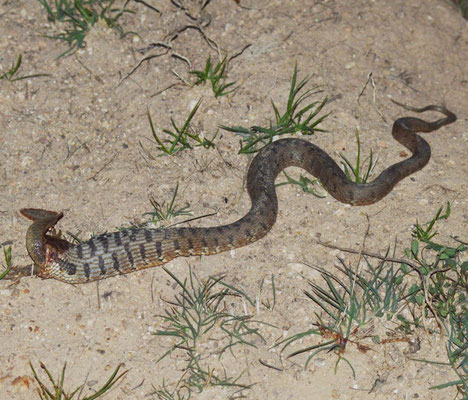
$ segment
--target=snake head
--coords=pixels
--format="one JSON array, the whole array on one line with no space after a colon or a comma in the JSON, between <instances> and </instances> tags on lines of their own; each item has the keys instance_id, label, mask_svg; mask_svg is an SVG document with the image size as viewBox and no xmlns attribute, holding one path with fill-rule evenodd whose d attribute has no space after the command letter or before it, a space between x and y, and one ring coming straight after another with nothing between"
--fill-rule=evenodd
<instances>
[{"instance_id":1,"label":"snake head","mask_svg":"<svg viewBox=\"0 0 468 400\"><path fill-rule=\"evenodd\" d=\"M61 253L67 249L71 244L65 240L48 235L47 232L63 217L63 213L58 213L51 211L40 209L26 208L19 211L26 218L33 221L26 234L26 245L28 253L36 265L42 267L47 263L52 253Z\"/></svg>"}]
</instances>

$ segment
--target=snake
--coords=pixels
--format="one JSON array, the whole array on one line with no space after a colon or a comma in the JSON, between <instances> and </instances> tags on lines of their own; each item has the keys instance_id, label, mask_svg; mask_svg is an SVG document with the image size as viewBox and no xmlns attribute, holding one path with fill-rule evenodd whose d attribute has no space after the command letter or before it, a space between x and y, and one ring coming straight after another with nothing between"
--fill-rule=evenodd
<instances>
[{"instance_id":1,"label":"snake","mask_svg":"<svg viewBox=\"0 0 468 400\"><path fill-rule=\"evenodd\" d=\"M52 278L71 284L85 283L162 265L177 257L215 254L247 245L264 237L276 222L278 206L275 184L275 179L282 170L290 166L300 167L319 179L325 190L338 201L356 206L370 205L377 202L390 193L399 181L421 169L429 162L431 154L430 146L417 132L431 132L456 121L456 115L443 106L433 105L417 108L394 102L407 109L417 113L434 110L446 116L431 123L415 117L403 117L395 120L392 129L393 138L412 152L412 156L386 168L371 182L361 183L352 181L326 152L314 144L298 138L290 138L273 141L258 152L251 162L247 172L246 185L252 206L245 216L229 224L212 227L174 227L154 229L139 227L98 235L85 242L73 244L51 232L64 213L34 208L21 208L20 213L32 222L26 233L26 247L29 255L38 269L38 276L45 279Z\"/></svg>"}]
</instances>

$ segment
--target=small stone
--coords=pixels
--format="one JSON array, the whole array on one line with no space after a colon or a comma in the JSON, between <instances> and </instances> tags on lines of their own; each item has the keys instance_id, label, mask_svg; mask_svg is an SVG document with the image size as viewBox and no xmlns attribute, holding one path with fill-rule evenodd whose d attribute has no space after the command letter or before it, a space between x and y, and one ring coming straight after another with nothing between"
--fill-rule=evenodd
<instances>
[{"instance_id":1,"label":"small stone","mask_svg":"<svg viewBox=\"0 0 468 400\"><path fill-rule=\"evenodd\" d=\"M322 358L315 358L313 362L314 362L314 364L318 367L324 367L326 364L325 360Z\"/></svg>"},{"instance_id":2,"label":"small stone","mask_svg":"<svg viewBox=\"0 0 468 400\"><path fill-rule=\"evenodd\" d=\"M300 273L302 273L304 270L304 264L300 263L289 263L288 266L290 268L294 271Z\"/></svg>"},{"instance_id":3,"label":"small stone","mask_svg":"<svg viewBox=\"0 0 468 400\"><path fill-rule=\"evenodd\" d=\"M187 110L188 111L192 111L193 109L196 105L198 101L199 100L192 100L188 103Z\"/></svg>"}]
</instances>

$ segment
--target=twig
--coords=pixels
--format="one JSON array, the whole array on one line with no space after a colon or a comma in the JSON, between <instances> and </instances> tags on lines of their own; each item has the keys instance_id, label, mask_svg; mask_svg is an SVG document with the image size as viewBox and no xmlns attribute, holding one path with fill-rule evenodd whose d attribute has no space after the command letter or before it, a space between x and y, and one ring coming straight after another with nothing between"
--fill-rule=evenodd
<instances>
[{"instance_id":1,"label":"twig","mask_svg":"<svg viewBox=\"0 0 468 400\"><path fill-rule=\"evenodd\" d=\"M247 44L238 52L229 57L226 64L229 64L229 62L243 54L243 52L247 49L253 45L251 44Z\"/></svg>"},{"instance_id":2,"label":"twig","mask_svg":"<svg viewBox=\"0 0 468 400\"><path fill-rule=\"evenodd\" d=\"M100 281L98 279L96 282L96 291L97 301L98 309L100 310L102 309L101 305L100 294L99 285Z\"/></svg>"},{"instance_id":3,"label":"twig","mask_svg":"<svg viewBox=\"0 0 468 400\"><path fill-rule=\"evenodd\" d=\"M270 364L269 364L261 359L257 360L264 366L268 368L269 368L282 372L284 371L284 369L279 367L274 366Z\"/></svg>"},{"instance_id":4,"label":"twig","mask_svg":"<svg viewBox=\"0 0 468 400\"><path fill-rule=\"evenodd\" d=\"M127 79L145 62L150 60L154 58L160 57L167 54L172 50L172 46L171 45L164 42L158 42L152 44L152 47L164 47L166 50L160 53L147 56L140 60L137 64L125 77L121 79L117 86L117 87L121 85L123 81Z\"/></svg>"},{"instance_id":5,"label":"twig","mask_svg":"<svg viewBox=\"0 0 468 400\"><path fill-rule=\"evenodd\" d=\"M90 180L95 180L97 176L111 164L115 159L115 155L116 157L115 153L114 156L112 156L110 160L105 163L94 175L87 179Z\"/></svg>"},{"instance_id":6,"label":"twig","mask_svg":"<svg viewBox=\"0 0 468 400\"><path fill-rule=\"evenodd\" d=\"M376 88L375 83L372 76L373 74L374 73L370 72L367 77L367 80L363 88L359 94L357 98L357 101L359 105L360 98L364 93L369 83L370 83L373 89L373 105L377 112L381 117L383 121L387 124L386 118L384 116L377 106L376 103Z\"/></svg>"},{"instance_id":7,"label":"twig","mask_svg":"<svg viewBox=\"0 0 468 400\"><path fill-rule=\"evenodd\" d=\"M156 12L160 14L162 14L162 12L158 9L142 0L134 0L134 2L142 4L147 7ZM126 5L127 5L130 0L127 0L124 7L124 9Z\"/></svg>"},{"instance_id":8,"label":"twig","mask_svg":"<svg viewBox=\"0 0 468 400\"><path fill-rule=\"evenodd\" d=\"M187 86L191 86L191 84L183 78L180 75L177 71L173 70L170 71L181 81Z\"/></svg>"},{"instance_id":9,"label":"twig","mask_svg":"<svg viewBox=\"0 0 468 400\"><path fill-rule=\"evenodd\" d=\"M192 69L192 65L189 59L186 57L178 53L174 52L171 55L171 57L177 58L183 61L188 65L189 69Z\"/></svg>"},{"instance_id":10,"label":"twig","mask_svg":"<svg viewBox=\"0 0 468 400\"><path fill-rule=\"evenodd\" d=\"M193 221L207 217L213 216L217 214L217 212L213 212L213 213L206 214L188 219L183 221L173 223L167 226L165 226L165 228L169 228L175 226Z\"/></svg>"},{"instance_id":11,"label":"twig","mask_svg":"<svg viewBox=\"0 0 468 400\"><path fill-rule=\"evenodd\" d=\"M168 86L151 95L150 94L150 98L156 97L157 96L162 93L176 86L180 85L180 83L173 83Z\"/></svg>"},{"instance_id":12,"label":"twig","mask_svg":"<svg viewBox=\"0 0 468 400\"><path fill-rule=\"evenodd\" d=\"M169 42L171 42L177 38L179 34L183 32L188 29L194 29L200 32L200 33L209 46L210 47L217 52L220 59L222 58L221 53L221 51L218 44L212 39L207 36L202 27L198 25L188 24L174 31L170 34Z\"/></svg>"}]
</instances>

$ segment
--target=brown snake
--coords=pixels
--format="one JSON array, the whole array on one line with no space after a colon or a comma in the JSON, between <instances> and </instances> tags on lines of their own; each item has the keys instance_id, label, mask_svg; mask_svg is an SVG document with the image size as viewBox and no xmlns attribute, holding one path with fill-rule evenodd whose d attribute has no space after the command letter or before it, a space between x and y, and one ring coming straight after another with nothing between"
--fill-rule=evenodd
<instances>
[{"instance_id":1,"label":"brown snake","mask_svg":"<svg viewBox=\"0 0 468 400\"><path fill-rule=\"evenodd\" d=\"M175 228L157 229L135 228L113 233L106 233L75 245L47 233L62 218L64 214L45 210L28 208L20 211L22 215L33 221L27 232L26 244L29 255L40 270L38 275L43 278L53 278L69 283L85 283L164 264L177 256L209 255L240 247L256 241L266 235L276 221L278 205L275 187L275 178L287 166L301 167L319 179L328 193L341 202L353 205L368 205L378 201L388 194L399 181L421 169L428 163L431 153L429 144L415 132L431 132L456 121L457 116L444 107L432 105L419 109L398 104L417 113L433 110L443 113L446 117L433 122L427 122L418 118L408 117L398 119L393 123L392 136L413 153L411 157L388 167L372 182L363 184L351 182L330 156L317 146L299 139L285 139L276 141L261 150L251 162L247 175L247 188L252 204L250 211L238 221L222 226L203 228Z\"/></svg>"}]
</instances>

